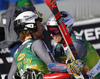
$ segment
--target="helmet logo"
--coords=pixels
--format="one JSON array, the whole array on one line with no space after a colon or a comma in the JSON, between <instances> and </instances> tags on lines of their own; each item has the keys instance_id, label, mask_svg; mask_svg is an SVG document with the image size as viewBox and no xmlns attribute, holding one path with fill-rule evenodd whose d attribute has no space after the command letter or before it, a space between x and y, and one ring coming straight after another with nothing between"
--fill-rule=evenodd
<instances>
[{"instance_id":1,"label":"helmet logo","mask_svg":"<svg viewBox=\"0 0 100 79\"><path fill-rule=\"evenodd\" d=\"M29 20L33 19L37 19L38 17L38 15L36 14L33 15L27 18L25 18L26 21Z\"/></svg>"},{"instance_id":2,"label":"helmet logo","mask_svg":"<svg viewBox=\"0 0 100 79\"><path fill-rule=\"evenodd\" d=\"M34 28L34 24L29 24L25 25L25 27L32 28Z\"/></svg>"},{"instance_id":3,"label":"helmet logo","mask_svg":"<svg viewBox=\"0 0 100 79\"><path fill-rule=\"evenodd\" d=\"M50 25L50 22L48 22L48 25Z\"/></svg>"},{"instance_id":4,"label":"helmet logo","mask_svg":"<svg viewBox=\"0 0 100 79\"><path fill-rule=\"evenodd\" d=\"M27 2L23 4L28 5L30 4Z\"/></svg>"},{"instance_id":5,"label":"helmet logo","mask_svg":"<svg viewBox=\"0 0 100 79\"><path fill-rule=\"evenodd\" d=\"M23 53L19 55L17 60L20 61L25 57L25 54Z\"/></svg>"}]
</instances>

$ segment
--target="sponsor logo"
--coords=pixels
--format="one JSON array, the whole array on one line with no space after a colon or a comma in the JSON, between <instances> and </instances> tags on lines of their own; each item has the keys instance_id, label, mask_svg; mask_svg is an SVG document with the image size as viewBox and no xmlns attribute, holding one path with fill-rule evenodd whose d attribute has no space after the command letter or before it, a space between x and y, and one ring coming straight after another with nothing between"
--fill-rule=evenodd
<instances>
[{"instance_id":1,"label":"sponsor logo","mask_svg":"<svg viewBox=\"0 0 100 79\"><path fill-rule=\"evenodd\" d=\"M28 21L29 20L38 18L38 15L36 14L33 15L26 18L25 17L25 21Z\"/></svg>"},{"instance_id":2,"label":"sponsor logo","mask_svg":"<svg viewBox=\"0 0 100 79\"><path fill-rule=\"evenodd\" d=\"M98 67L95 69L100 70L100 62L98 66Z\"/></svg>"},{"instance_id":3,"label":"sponsor logo","mask_svg":"<svg viewBox=\"0 0 100 79\"><path fill-rule=\"evenodd\" d=\"M19 55L17 60L20 61L25 57L25 54L23 53Z\"/></svg>"},{"instance_id":4,"label":"sponsor logo","mask_svg":"<svg viewBox=\"0 0 100 79\"><path fill-rule=\"evenodd\" d=\"M96 27L98 28L94 28L84 29L80 30L79 34L77 31L75 31L76 35L83 36L84 34L84 36L87 41L98 40L100 39L100 27Z\"/></svg>"},{"instance_id":5,"label":"sponsor logo","mask_svg":"<svg viewBox=\"0 0 100 79\"><path fill-rule=\"evenodd\" d=\"M22 66L26 64L28 65L32 62L32 58L26 58L25 60L25 58L17 64L18 69L19 68L20 68L24 67Z\"/></svg>"},{"instance_id":6,"label":"sponsor logo","mask_svg":"<svg viewBox=\"0 0 100 79\"><path fill-rule=\"evenodd\" d=\"M51 0L50 7L51 5L51 10L52 10L57 7L56 2L56 0L52 1L54 0Z\"/></svg>"}]
</instances>

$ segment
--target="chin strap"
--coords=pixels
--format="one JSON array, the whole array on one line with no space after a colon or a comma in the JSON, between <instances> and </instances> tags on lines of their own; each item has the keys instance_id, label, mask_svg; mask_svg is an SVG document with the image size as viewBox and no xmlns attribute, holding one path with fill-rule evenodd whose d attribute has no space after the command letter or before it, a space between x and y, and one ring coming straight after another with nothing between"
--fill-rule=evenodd
<instances>
[{"instance_id":1,"label":"chin strap","mask_svg":"<svg viewBox=\"0 0 100 79\"><path fill-rule=\"evenodd\" d=\"M32 38L33 40L34 38L32 32L33 31L29 31Z\"/></svg>"}]
</instances>

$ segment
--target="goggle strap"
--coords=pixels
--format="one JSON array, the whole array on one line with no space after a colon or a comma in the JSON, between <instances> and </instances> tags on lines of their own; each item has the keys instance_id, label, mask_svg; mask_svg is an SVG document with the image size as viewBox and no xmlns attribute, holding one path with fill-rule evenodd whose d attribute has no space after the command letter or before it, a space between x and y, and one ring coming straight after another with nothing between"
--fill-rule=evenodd
<instances>
[{"instance_id":1,"label":"goggle strap","mask_svg":"<svg viewBox=\"0 0 100 79\"><path fill-rule=\"evenodd\" d=\"M38 14L39 18L43 19L42 14L38 11L35 12Z\"/></svg>"},{"instance_id":2,"label":"goggle strap","mask_svg":"<svg viewBox=\"0 0 100 79\"><path fill-rule=\"evenodd\" d=\"M74 23L74 18L69 19L71 20L65 21L65 25L69 26Z\"/></svg>"}]
</instances>

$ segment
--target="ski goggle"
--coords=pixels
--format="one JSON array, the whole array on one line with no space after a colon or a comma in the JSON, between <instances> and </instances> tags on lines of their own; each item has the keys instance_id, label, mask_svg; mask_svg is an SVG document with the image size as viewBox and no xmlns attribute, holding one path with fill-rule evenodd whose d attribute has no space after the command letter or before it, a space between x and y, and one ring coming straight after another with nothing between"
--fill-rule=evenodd
<instances>
[{"instance_id":1,"label":"ski goggle","mask_svg":"<svg viewBox=\"0 0 100 79\"><path fill-rule=\"evenodd\" d=\"M55 35L60 34L60 32L57 26L55 27L47 27L49 33Z\"/></svg>"}]
</instances>

